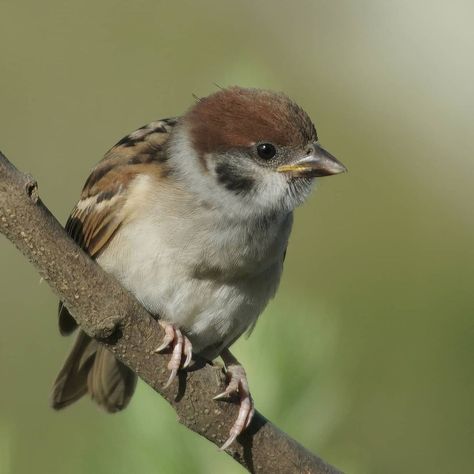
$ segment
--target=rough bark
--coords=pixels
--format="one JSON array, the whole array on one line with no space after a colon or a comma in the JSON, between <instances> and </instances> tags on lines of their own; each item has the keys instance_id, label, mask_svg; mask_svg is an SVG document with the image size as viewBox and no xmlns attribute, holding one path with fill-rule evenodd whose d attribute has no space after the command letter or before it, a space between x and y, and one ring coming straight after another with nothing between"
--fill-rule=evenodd
<instances>
[{"instance_id":1,"label":"rough bark","mask_svg":"<svg viewBox=\"0 0 474 474\"><path fill-rule=\"evenodd\" d=\"M181 423L218 446L222 445L237 414L237 404L213 401L212 397L223 390L225 378L221 369L208 365L181 373L176 381L167 389L162 388L168 377L167 363L169 356L155 353L163 335L161 328L148 312L113 277L106 273L75 244L39 198L37 184L33 178L18 171L0 151L0 230L23 254L35 267L54 292L65 304L85 332L98 340L158 393L166 399L175 410ZM261 473L319 473L332 474L340 472L304 448L257 412L251 425L226 452L250 472Z\"/></svg>"}]
</instances>

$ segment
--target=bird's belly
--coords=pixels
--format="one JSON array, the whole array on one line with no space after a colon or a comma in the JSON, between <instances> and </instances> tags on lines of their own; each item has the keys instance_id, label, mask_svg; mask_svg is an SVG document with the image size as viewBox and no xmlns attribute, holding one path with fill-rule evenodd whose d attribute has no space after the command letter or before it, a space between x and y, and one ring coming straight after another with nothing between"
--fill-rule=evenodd
<instances>
[{"instance_id":1,"label":"bird's belly","mask_svg":"<svg viewBox=\"0 0 474 474\"><path fill-rule=\"evenodd\" d=\"M148 310L184 329L193 344L194 352L204 354L209 358L215 358L223 348L229 345L254 323L273 293L266 283L259 278L248 278L244 281L225 283L208 280L203 280L176 275L169 279L167 284L156 285L154 290L147 292L142 289L136 289L136 295Z\"/></svg>"},{"instance_id":2,"label":"bird's belly","mask_svg":"<svg viewBox=\"0 0 474 474\"><path fill-rule=\"evenodd\" d=\"M209 359L217 357L223 348L228 347L248 328L254 323L276 290L281 272L281 262L275 262L264 270L225 280L198 275L181 262L179 256L173 253L164 252L154 255L148 252L125 255L122 251L119 257L112 252L106 252L98 258L98 263L115 276L127 289L133 293L149 312L175 324L186 332L193 345L193 351Z\"/></svg>"}]
</instances>

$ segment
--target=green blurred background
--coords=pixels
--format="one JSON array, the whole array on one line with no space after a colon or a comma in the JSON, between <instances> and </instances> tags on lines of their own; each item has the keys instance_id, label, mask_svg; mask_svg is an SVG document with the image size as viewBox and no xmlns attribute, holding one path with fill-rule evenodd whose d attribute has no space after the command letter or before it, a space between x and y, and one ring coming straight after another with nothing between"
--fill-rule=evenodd
<instances>
[{"instance_id":1,"label":"green blurred background","mask_svg":"<svg viewBox=\"0 0 474 474\"><path fill-rule=\"evenodd\" d=\"M473 240L474 162L472 131L474 115L474 4L470 1L199 1L0 1L0 147L19 168L37 177L45 204L64 223L93 164L122 136L153 119L180 114L193 102L192 93L202 97L222 86L237 84L283 90L303 106L315 120L322 144L349 166L349 174L323 180L308 204L297 211L281 289L260 320L251 338L237 342L234 351L247 368L257 408L300 442L346 472L355 474L472 472L474 461L473 298L474 260ZM2 237L0 244L0 474L47 473L240 473L244 470L212 445L179 425L172 410L143 383L126 412L109 417L86 399L60 414L48 407L49 387L71 343L56 331L56 299L25 259Z\"/></svg>"}]
</instances>

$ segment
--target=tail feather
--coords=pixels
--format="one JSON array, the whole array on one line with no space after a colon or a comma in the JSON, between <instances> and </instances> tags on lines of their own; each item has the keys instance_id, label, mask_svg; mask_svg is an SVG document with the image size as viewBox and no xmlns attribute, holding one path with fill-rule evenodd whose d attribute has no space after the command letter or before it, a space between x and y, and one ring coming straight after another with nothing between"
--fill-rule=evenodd
<instances>
[{"instance_id":1,"label":"tail feather","mask_svg":"<svg viewBox=\"0 0 474 474\"><path fill-rule=\"evenodd\" d=\"M94 361L95 353L94 343L82 330L78 335L71 351L57 377L53 385L51 396L51 404L53 408L58 409L64 408L80 398L87 392L87 378L90 368Z\"/></svg>"},{"instance_id":2,"label":"tail feather","mask_svg":"<svg viewBox=\"0 0 474 474\"><path fill-rule=\"evenodd\" d=\"M116 412L126 407L134 391L136 384L136 377L134 373L114 357L110 352L88 336L84 332L80 331L71 352L67 358L54 383L51 395L51 404L53 408L60 409L70 405L87 393L91 394L92 399L108 412Z\"/></svg>"},{"instance_id":3,"label":"tail feather","mask_svg":"<svg viewBox=\"0 0 474 474\"><path fill-rule=\"evenodd\" d=\"M92 399L108 412L113 413L124 409L128 404L135 389L137 378L135 374L127 367L115 358L113 354L100 345L97 351L94 364L89 372L87 382L88 390L91 395Z\"/></svg>"}]
</instances>

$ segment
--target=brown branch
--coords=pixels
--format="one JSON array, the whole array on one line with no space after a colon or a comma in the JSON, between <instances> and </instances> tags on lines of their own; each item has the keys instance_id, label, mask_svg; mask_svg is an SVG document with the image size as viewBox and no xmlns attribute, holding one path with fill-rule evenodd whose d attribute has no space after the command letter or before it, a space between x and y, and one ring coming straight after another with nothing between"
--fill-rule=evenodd
<instances>
[{"instance_id":1,"label":"brown branch","mask_svg":"<svg viewBox=\"0 0 474 474\"><path fill-rule=\"evenodd\" d=\"M162 331L158 324L130 293L123 289L113 277L106 273L79 248L67 235L59 223L38 197L37 183L33 178L18 171L0 151L0 230L33 264L55 293L66 305L86 333L96 338L143 380L170 403L177 413L181 423L217 445L222 445L237 414L236 404L211 401L212 397L223 389L224 375L221 369L208 365L194 371L181 372L179 380L166 389L162 388L168 377L167 363L169 356L154 353L162 337ZM339 471L311 453L276 427L257 412L251 425L226 452L249 471L257 473L338 473Z\"/></svg>"}]
</instances>

